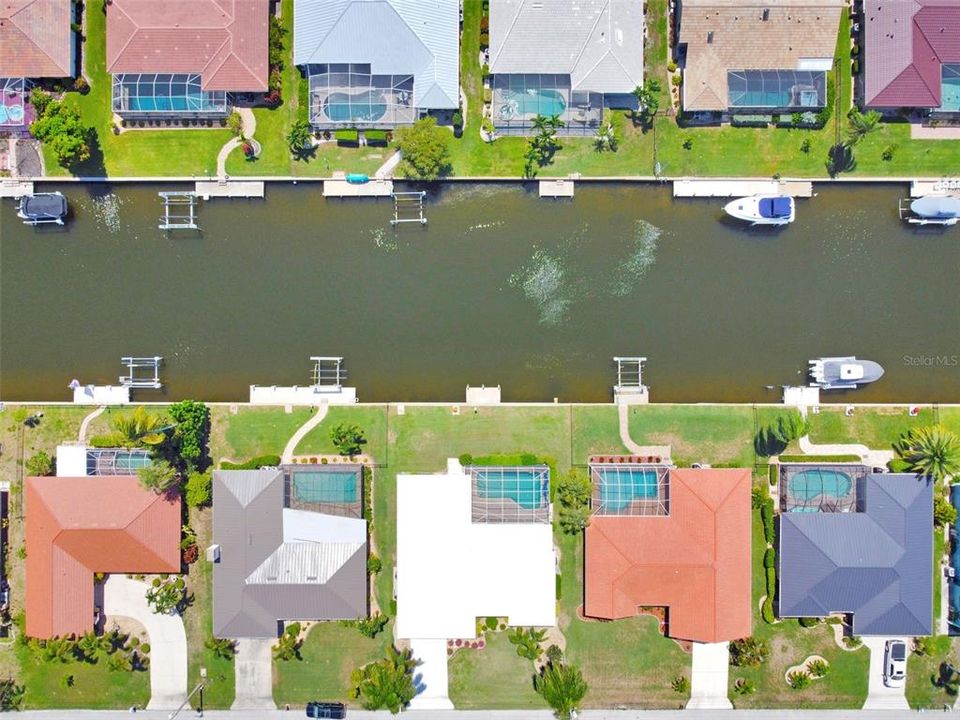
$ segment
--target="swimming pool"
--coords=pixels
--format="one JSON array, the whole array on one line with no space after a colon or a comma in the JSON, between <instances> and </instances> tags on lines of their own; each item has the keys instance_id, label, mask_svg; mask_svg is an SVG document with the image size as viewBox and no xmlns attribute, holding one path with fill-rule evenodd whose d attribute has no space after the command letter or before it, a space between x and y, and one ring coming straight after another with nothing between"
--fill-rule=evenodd
<instances>
[{"instance_id":1,"label":"swimming pool","mask_svg":"<svg viewBox=\"0 0 960 720\"><path fill-rule=\"evenodd\" d=\"M548 117L554 115L560 115L566 110L566 101L561 92L557 90L549 89L531 90L524 91L502 90L498 111L501 120L521 119L527 116L543 115Z\"/></svg>"},{"instance_id":2,"label":"swimming pool","mask_svg":"<svg viewBox=\"0 0 960 720\"><path fill-rule=\"evenodd\" d=\"M620 468L612 467L599 469L600 479L600 501L606 513L622 511L635 500L652 500L658 498L658 470L649 468Z\"/></svg>"},{"instance_id":3,"label":"swimming pool","mask_svg":"<svg viewBox=\"0 0 960 720\"><path fill-rule=\"evenodd\" d=\"M292 481L293 494L296 500L305 503L355 503L359 501L359 484L356 472L341 472L330 470L316 470L300 471L293 471Z\"/></svg>"},{"instance_id":4,"label":"swimming pool","mask_svg":"<svg viewBox=\"0 0 960 720\"><path fill-rule=\"evenodd\" d=\"M853 482L849 475L841 471L829 469L813 468L797 472L788 480L788 492L795 499L801 501L808 501L823 496L840 499L848 496L852 492Z\"/></svg>"},{"instance_id":5,"label":"swimming pool","mask_svg":"<svg viewBox=\"0 0 960 720\"><path fill-rule=\"evenodd\" d=\"M510 499L525 510L533 510L545 507L549 504L549 476L547 467L529 467L527 468L476 468L472 470L476 492L480 497L498 499Z\"/></svg>"},{"instance_id":6,"label":"swimming pool","mask_svg":"<svg viewBox=\"0 0 960 720\"><path fill-rule=\"evenodd\" d=\"M941 104L938 110L946 112L960 112L960 64L943 64L942 69Z\"/></svg>"},{"instance_id":7,"label":"swimming pool","mask_svg":"<svg viewBox=\"0 0 960 720\"><path fill-rule=\"evenodd\" d=\"M328 95L322 106L322 111L331 122L372 122L380 120L386 114L386 98L382 92L374 91L368 91L354 95L342 92L335 92Z\"/></svg>"}]
</instances>

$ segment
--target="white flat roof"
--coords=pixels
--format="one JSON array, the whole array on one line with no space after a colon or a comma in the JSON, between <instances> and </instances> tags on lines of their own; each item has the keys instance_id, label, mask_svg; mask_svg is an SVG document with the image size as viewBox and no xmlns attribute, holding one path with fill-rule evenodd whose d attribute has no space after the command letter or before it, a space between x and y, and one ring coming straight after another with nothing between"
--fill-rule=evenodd
<instances>
[{"instance_id":1,"label":"white flat roof","mask_svg":"<svg viewBox=\"0 0 960 720\"><path fill-rule=\"evenodd\" d=\"M508 617L510 625L551 626L556 623L555 560L551 525L542 523L472 523L471 518L471 481L456 459L450 459L446 473L429 475L399 474L397 480L397 637L405 639L471 638L475 636L477 617L493 616Z\"/></svg>"},{"instance_id":2,"label":"white flat roof","mask_svg":"<svg viewBox=\"0 0 960 720\"><path fill-rule=\"evenodd\" d=\"M56 453L56 475L59 477L82 477L87 476L87 449L85 445L81 444L65 444L57 446Z\"/></svg>"}]
</instances>

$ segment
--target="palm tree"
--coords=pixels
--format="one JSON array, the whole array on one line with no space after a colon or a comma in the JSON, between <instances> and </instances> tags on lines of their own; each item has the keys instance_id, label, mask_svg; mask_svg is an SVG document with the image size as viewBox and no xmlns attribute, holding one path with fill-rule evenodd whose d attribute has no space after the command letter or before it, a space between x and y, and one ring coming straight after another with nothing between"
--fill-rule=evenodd
<instances>
[{"instance_id":1,"label":"palm tree","mask_svg":"<svg viewBox=\"0 0 960 720\"><path fill-rule=\"evenodd\" d=\"M863 113L857 110L853 110L848 117L849 126L848 133L848 141L851 146L856 144L869 134L875 130L881 118L881 114L877 111L873 110Z\"/></svg>"},{"instance_id":2,"label":"palm tree","mask_svg":"<svg viewBox=\"0 0 960 720\"><path fill-rule=\"evenodd\" d=\"M516 651L519 656L532 660L536 660L539 656L541 651L541 643L546 639L546 631L542 629L526 629L519 627L509 633L508 638L511 644L515 645L517 649Z\"/></svg>"},{"instance_id":3,"label":"palm tree","mask_svg":"<svg viewBox=\"0 0 960 720\"><path fill-rule=\"evenodd\" d=\"M108 652L109 643L107 639L98 637L92 630L82 636L78 639L76 648L80 659L91 664L97 663L100 657Z\"/></svg>"},{"instance_id":4,"label":"palm tree","mask_svg":"<svg viewBox=\"0 0 960 720\"><path fill-rule=\"evenodd\" d=\"M162 494L172 488L177 483L177 473L175 468L168 463L164 462L155 462L150 465L137 469L137 473L140 484L145 490L151 490L158 495Z\"/></svg>"},{"instance_id":5,"label":"palm tree","mask_svg":"<svg viewBox=\"0 0 960 720\"><path fill-rule=\"evenodd\" d=\"M561 129L565 126L565 122L561 118L559 114L555 114L550 116L547 120L546 124L548 128L554 131Z\"/></svg>"},{"instance_id":6,"label":"palm tree","mask_svg":"<svg viewBox=\"0 0 960 720\"><path fill-rule=\"evenodd\" d=\"M165 427L168 423L166 419L159 415L150 414L142 406L136 408L131 415L118 415L113 421L114 430L122 436L125 445L134 447L143 445L152 446L159 446L168 438L164 432Z\"/></svg>"},{"instance_id":7,"label":"palm tree","mask_svg":"<svg viewBox=\"0 0 960 720\"><path fill-rule=\"evenodd\" d=\"M554 710L557 718L570 717L586 694L588 689L580 671L576 666L550 662L543 667L539 674L534 676L534 688Z\"/></svg>"},{"instance_id":8,"label":"palm tree","mask_svg":"<svg viewBox=\"0 0 960 720\"><path fill-rule=\"evenodd\" d=\"M212 651L216 657L227 660L232 660L236 652L236 646L234 641L226 638L222 638L210 637L205 642L205 646Z\"/></svg>"},{"instance_id":9,"label":"palm tree","mask_svg":"<svg viewBox=\"0 0 960 720\"><path fill-rule=\"evenodd\" d=\"M416 693L416 688L413 681L413 671L420 662L412 658L412 650L399 651L391 645L385 658L368 665L356 674L358 678L357 695L363 697L362 706L369 711L385 708L396 714L412 700Z\"/></svg>"},{"instance_id":10,"label":"palm tree","mask_svg":"<svg viewBox=\"0 0 960 720\"><path fill-rule=\"evenodd\" d=\"M914 428L903 434L894 445L894 450L902 461L906 469L919 475L927 476L938 482L960 474L960 438L953 432L946 429L941 425L933 425L928 427Z\"/></svg>"},{"instance_id":11,"label":"palm tree","mask_svg":"<svg viewBox=\"0 0 960 720\"><path fill-rule=\"evenodd\" d=\"M539 134L543 133L550 128L551 119L546 116L539 114L537 114L531 122L531 128Z\"/></svg>"}]
</instances>

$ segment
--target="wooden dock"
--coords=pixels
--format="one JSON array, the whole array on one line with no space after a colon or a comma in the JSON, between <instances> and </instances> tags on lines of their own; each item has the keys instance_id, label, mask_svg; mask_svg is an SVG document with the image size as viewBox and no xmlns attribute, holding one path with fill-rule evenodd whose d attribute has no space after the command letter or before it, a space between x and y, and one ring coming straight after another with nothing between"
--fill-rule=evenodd
<instances>
[{"instance_id":1,"label":"wooden dock","mask_svg":"<svg viewBox=\"0 0 960 720\"><path fill-rule=\"evenodd\" d=\"M960 196L960 179L956 178L946 178L938 180L915 180L911 182L911 197L915 198L933 194L948 194Z\"/></svg>"},{"instance_id":2,"label":"wooden dock","mask_svg":"<svg viewBox=\"0 0 960 720\"><path fill-rule=\"evenodd\" d=\"M555 179L551 180L539 180L539 198L568 198L573 199L575 188L574 180L564 179Z\"/></svg>"},{"instance_id":3,"label":"wooden dock","mask_svg":"<svg viewBox=\"0 0 960 720\"><path fill-rule=\"evenodd\" d=\"M265 183L261 181L238 181L230 180L225 182L215 181L197 181L195 189L196 194L206 200L219 197L228 198L265 198Z\"/></svg>"},{"instance_id":4,"label":"wooden dock","mask_svg":"<svg viewBox=\"0 0 960 720\"><path fill-rule=\"evenodd\" d=\"M390 197L393 192L393 181L372 178L368 183L351 183L343 179L333 179L323 181L323 197Z\"/></svg>"},{"instance_id":5,"label":"wooden dock","mask_svg":"<svg viewBox=\"0 0 960 720\"><path fill-rule=\"evenodd\" d=\"M808 198L813 196L813 186L811 181L739 180L686 179L673 181L673 196L683 198L744 197L759 194L781 194L796 197Z\"/></svg>"},{"instance_id":6,"label":"wooden dock","mask_svg":"<svg viewBox=\"0 0 960 720\"><path fill-rule=\"evenodd\" d=\"M0 182L0 198L19 198L25 195L30 195L34 193L34 186L33 182L5 179Z\"/></svg>"}]
</instances>

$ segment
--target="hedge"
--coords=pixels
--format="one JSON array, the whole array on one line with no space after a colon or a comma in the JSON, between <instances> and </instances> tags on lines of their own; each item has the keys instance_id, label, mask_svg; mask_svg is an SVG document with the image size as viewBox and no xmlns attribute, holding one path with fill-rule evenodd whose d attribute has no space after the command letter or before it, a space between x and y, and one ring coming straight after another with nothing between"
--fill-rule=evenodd
<instances>
[{"instance_id":1,"label":"hedge","mask_svg":"<svg viewBox=\"0 0 960 720\"><path fill-rule=\"evenodd\" d=\"M126 439L122 433L115 432L111 432L106 434L94 436L87 440L87 444L93 448L112 448L123 447Z\"/></svg>"},{"instance_id":2,"label":"hedge","mask_svg":"<svg viewBox=\"0 0 960 720\"><path fill-rule=\"evenodd\" d=\"M766 585L767 595L769 598L773 598L776 592L776 570L774 567L765 568L766 578Z\"/></svg>"},{"instance_id":3,"label":"hedge","mask_svg":"<svg viewBox=\"0 0 960 720\"><path fill-rule=\"evenodd\" d=\"M773 502L772 499L763 504L760 509L761 518L763 525L765 539L767 543L772 545L775 541L774 512Z\"/></svg>"},{"instance_id":4,"label":"hedge","mask_svg":"<svg viewBox=\"0 0 960 720\"><path fill-rule=\"evenodd\" d=\"M764 621L771 624L775 622L775 618L773 610L773 603L772 598L768 596L764 601L761 610L761 614Z\"/></svg>"},{"instance_id":5,"label":"hedge","mask_svg":"<svg viewBox=\"0 0 960 720\"><path fill-rule=\"evenodd\" d=\"M841 462L862 462L862 458L857 455L780 455L780 463L818 463Z\"/></svg>"},{"instance_id":6,"label":"hedge","mask_svg":"<svg viewBox=\"0 0 960 720\"><path fill-rule=\"evenodd\" d=\"M259 469L263 467L274 467L280 465L281 458L277 455L262 455L250 459L242 463L235 463L227 461L222 461L220 465L221 469L230 470L252 470Z\"/></svg>"},{"instance_id":7,"label":"hedge","mask_svg":"<svg viewBox=\"0 0 960 720\"><path fill-rule=\"evenodd\" d=\"M364 135L368 143L387 143L387 131L382 129L372 129L370 130L365 130Z\"/></svg>"},{"instance_id":8,"label":"hedge","mask_svg":"<svg viewBox=\"0 0 960 720\"><path fill-rule=\"evenodd\" d=\"M805 628L811 628L817 626L821 622L820 618L816 617L801 617L797 620L801 626Z\"/></svg>"},{"instance_id":9,"label":"hedge","mask_svg":"<svg viewBox=\"0 0 960 720\"><path fill-rule=\"evenodd\" d=\"M775 550L772 548L767 548L764 555L763 562L763 566L767 569L775 567Z\"/></svg>"},{"instance_id":10,"label":"hedge","mask_svg":"<svg viewBox=\"0 0 960 720\"><path fill-rule=\"evenodd\" d=\"M778 464L770 464L768 467L768 477L770 486L776 486L779 480L780 468Z\"/></svg>"},{"instance_id":11,"label":"hedge","mask_svg":"<svg viewBox=\"0 0 960 720\"><path fill-rule=\"evenodd\" d=\"M337 142L354 143L358 143L359 139L359 131L355 128L350 128L346 129L339 129L334 132L334 136Z\"/></svg>"},{"instance_id":12,"label":"hedge","mask_svg":"<svg viewBox=\"0 0 960 720\"><path fill-rule=\"evenodd\" d=\"M554 577L556 578L555 582L556 598L559 601L561 598L561 581L562 577L559 573Z\"/></svg>"}]
</instances>

